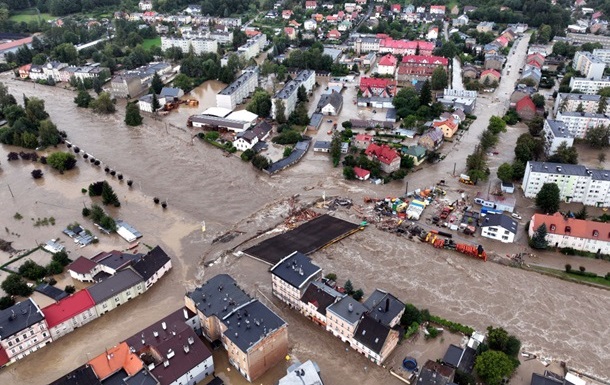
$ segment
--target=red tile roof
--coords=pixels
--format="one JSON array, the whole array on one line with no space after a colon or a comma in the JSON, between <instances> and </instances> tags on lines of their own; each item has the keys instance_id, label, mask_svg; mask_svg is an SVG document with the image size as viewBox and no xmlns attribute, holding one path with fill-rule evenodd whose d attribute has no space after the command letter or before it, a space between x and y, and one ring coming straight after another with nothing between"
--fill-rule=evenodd
<instances>
[{"instance_id":1,"label":"red tile roof","mask_svg":"<svg viewBox=\"0 0 610 385\"><path fill-rule=\"evenodd\" d=\"M402 59L402 63L406 63L429 64L433 64L445 66L448 66L448 59L443 57L438 56L420 55L405 55Z\"/></svg>"},{"instance_id":2,"label":"red tile roof","mask_svg":"<svg viewBox=\"0 0 610 385\"><path fill-rule=\"evenodd\" d=\"M447 119L445 120L432 122L434 127L439 127L446 126L450 128L453 132L457 131L458 127L458 124L451 120Z\"/></svg>"},{"instance_id":3,"label":"red tile roof","mask_svg":"<svg viewBox=\"0 0 610 385\"><path fill-rule=\"evenodd\" d=\"M394 4L391 6L391 10L396 12L400 12L401 10L401 5L399 4Z\"/></svg>"},{"instance_id":4,"label":"red tile roof","mask_svg":"<svg viewBox=\"0 0 610 385\"><path fill-rule=\"evenodd\" d=\"M385 66L395 66L397 62L397 58L395 57L391 54L387 54L380 59L378 65Z\"/></svg>"},{"instance_id":5,"label":"red tile roof","mask_svg":"<svg viewBox=\"0 0 610 385\"><path fill-rule=\"evenodd\" d=\"M96 305L87 290L82 290L74 294L44 308L42 310L49 328L51 328L83 312Z\"/></svg>"},{"instance_id":6,"label":"red tile roof","mask_svg":"<svg viewBox=\"0 0 610 385\"><path fill-rule=\"evenodd\" d=\"M365 151L366 156L373 156L377 158L381 162L387 164L391 164L393 160L399 157L398 153L393 149L386 145L378 145L372 142Z\"/></svg>"},{"instance_id":7,"label":"red tile roof","mask_svg":"<svg viewBox=\"0 0 610 385\"><path fill-rule=\"evenodd\" d=\"M29 44L33 41L33 37L27 37L29 38L25 38L9 42L2 44L0 44L0 52L9 49L21 46L22 45Z\"/></svg>"},{"instance_id":8,"label":"red tile roof","mask_svg":"<svg viewBox=\"0 0 610 385\"><path fill-rule=\"evenodd\" d=\"M9 362L9 358L5 350L0 346L0 368Z\"/></svg>"},{"instance_id":9,"label":"red tile roof","mask_svg":"<svg viewBox=\"0 0 610 385\"><path fill-rule=\"evenodd\" d=\"M85 274L90 272L93 268L97 266L97 263L89 259L82 256L80 256L80 257L70 264L68 265L68 269L80 274Z\"/></svg>"},{"instance_id":10,"label":"red tile roof","mask_svg":"<svg viewBox=\"0 0 610 385\"><path fill-rule=\"evenodd\" d=\"M360 80L360 88L370 88L368 87L377 88L385 88L391 86L396 86L397 82L393 79L385 78L380 78L362 77Z\"/></svg>"},{"instance_id":11,"label":"red tile roof","mask_svg":"<svg viewBox=\"0 0 610 385\"><path fill-rule=\"evenodd\" d=\"M366 170L356 166L355 168L354 166L354 171L357 178L362 179L363 179L370 175L370 171Z\"/></svg>"},{"instance_id":12,"label":"red tile roof","mask_svg":"<svg viewBox=\"0 0 610 385\"><path fill-rule=\"evenodd\" d=\"M88 363L92 368L99 379L103 380L122 369L131 377L143 368L143 363L136 354L132 353L127 343L123 342L120 344L108 349L102 354L92 359Z\"/></svg>"},{"instance_id":13,"label":"red tile roof","mask_svg":"<svg viewBox=\"0 0 610 385\"><path fill-rule=\"evenodd\" d=\"M358 141L371 141L373 137L371 136L373 135L363 134L358 134L355 136L355 140Z\"/></svg>"},{"instance_id":14,"label":"red tile roof","mask_svg":"<svg viewBox=\"0 0 610 385\"><path fill-rule=\"evenodd\" d=\"M534 103L530 97L529 96L525 96L516 103L516 111L520 111L524 109L531 109L532 111L536 111L536 107Z\"/></svg>"},{"instance_id":15,"label":"red tile roof","mask_svg":"<svg viewBox=\"0 0 610 385\"><path fill-rule=\"evenodd\" d=\"M491 69L487 69L481 73L481 78L487 75L491 75L497 78L498 79L500 79L501 75L497 70Z\"/></svg>"},{"instance_id":16,"label":"red tile roof","mask_svg":"<svg viewBox=\"0 0 610 385\"><path fill-rule=\"evenodd\" d=\"M535 230L543 223L547 226L547 233L587 239L593 239L608 242L610 242L610 223L597 222L572 218L565 218L561 213L556 213L552 215L536 214L535 213L532 219L532 226ZM594 231L596 231L598 235L594 237Z\"/></svg>"}]
</instances>

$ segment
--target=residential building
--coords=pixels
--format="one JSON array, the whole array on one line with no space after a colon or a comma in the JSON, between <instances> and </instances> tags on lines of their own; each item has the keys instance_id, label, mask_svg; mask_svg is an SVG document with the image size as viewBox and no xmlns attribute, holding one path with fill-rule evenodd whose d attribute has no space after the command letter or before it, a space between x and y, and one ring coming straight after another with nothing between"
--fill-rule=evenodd
<instances>
[{"instance_id":1,"label":"residential building","mask_svg":"<svg viewBox=\"0 0 610 385\"><path fill-rule=\"evenodd\" d=\"M380 48L380 43L381 39L374 37L361 37L355 40L355 49L357 54L360 55L361 53L372 52L378 52Z\"/></svg>"},{"instance_id":2,"label":"residential building","mask_svg":"<svg viewBox=\"0 0 610 385\"><path fill-rule=\"evenodd\" d=\"M366 313L357 326L352 342L352 347L357 351L380 366L391 353L398 343L399 337L398 331L394 330L382 323L377 321Z\"/></svg>"},{"instance_id":3,"label":"residential building","mask_svg":"<svg viewBox=\"0 0 610 385\"><path fill-rule=\"evenodd\" d=\"M556 98L553 110L553 114L569 112L578 112L580 111L588 113L599 113L599 103L602 98L600 95L590 94L563 93L559 93ZM602 113L606 114L610 114L610 103L606 103L606 107Z\"/></svg>"},{"instance_id":4,"label":"residential building","mask_svg":"<svg viewBox=\"0 0 610 385\"><path fill-rule=\"evenodd\" d=\"M175 47L180 48L183 53L188 53L192 49L193 52L198 55L205 53L216 53L218 50L218 41L213 39L202 37L182 38L162 36L161 39L161 49L165 51L170 48Z\"/></svg>"},{"instance_id":5,"label":"residential building","mask_svg":"<svg viewBox=\"0 0 610 385\"><path fill-rule=\"evenodd\" d=\"M257 56L263 49L267 43L267 39L265 34L259 33L251 38L243 45L238 48L238 51L247 62L252 58Z\"/></svg>"},{"instance_id":6,"label":"residential building","mask_svg":"<svg viewBox=\"0 0 610 385\"><path fill-rule=\"evenodd\" d=\"M437 56L415 55L407 55L402 58L396 73L396 79L400 81L407 81L418 80L422 81L430 78L437 67L441 66L446 72L448 67L448 59Z\"/></svg>"},{"instance_id":7,"label":"residential building","mask_svg":"<svg viewBox=\"0 0 610 385\"><path fill-rule=\"evenodd\" d=\"M595 56L591 53L587 51L577 51L574 56L572 66L575 70L580 72L582 75L584 77L591 80L598 80L602 78L604 74L606 63L599 58Z\"/></svg>"},{"instance_id":8,"label":"residential building","mask_svg":"<svg viewBox=\"0 0 610 385\"><path fill-rule=\"evenodd\" d=\"M482 72L479 80L482 84L486 85L490 85L494 83L499 83L501 76L500 72L496 70L492 69L487 69Z\"/></svg>"},{"instance_id":9,"label":"residential building","mask_svg":"<svg viewBox=\"0 0 610 385\"><path fill-rule=\"evenodd\" d=\"M519 100L516 104L515 109L520 118L527 121L531 120L535 117L537 113L537 109L535 105L530 96L526 96Z\"/></svg>"},{"instance_id":10,"label":"residential building","mask_svg":"<svg viewBox=\"0 0 610 385\"><path fill-rule=\"evenodd\" d=\"M469 17L465 14L463 14L457 17L458 18L453 19L453 26L457 27L461 26L468 25L470 21Z\"/></svg>"},{"instance_id":11,"label":"residential building","mask_svg":"<svg viewBox=\"0 0 610 385\"><path fill-rule=\"evenodd\" d=\"M540 190L544 183L556 183L560 191L560 199L569 202L579 202L587 205L601 207L610 207L610 170L596 169L590 169L581 165L577 165L530 161L527 165L522 185L525 197L534 198Z\"/></svg>"},{"instance_id":12,"label":"residential building","mask_svg":"<svg viewBox=\"0 0 610 385\"><path fill-rule=\"evenodd\" d=\"M98 317L95 307L94 301L87 290L80 290L74 294L46 307L42 309L51 336L54 341L93 320Z\"/></svg>"},{"instance_id":13,"label":"residential building","mask_svg":"<svg viewBox=\"0 0 610 385\"><path fill-rule=\"evenodd\" d=\"M302 364L298 361L291 365L287 370L287 375L280 379L278 385L324 385L320 376L320 369L316 362L309 360Z\"/></svg>"},{"instance_id":14,"label":"residential building","mask_svg":"<svg viewBox=\"0 0 610 385\"><path fill-rule=\"evenodd\" d=\"M462 67L462 74L463 78L475 79L479 77L479 72L478 68L473 65L469 64L467 64Z\"/></svg>"},{"instance_id":15,"label":"residential building","mask_svg":"<svg viewBox=\"0 0 610 385\"><path fill-rule=\"evenodd\" d=\"M116 98L129 98L134 97L140 94L143 90L141 79L135 75L128 75L124 76L113 76L111 83L113 94Z\"/></svg>"},{"instance_id":16,"label":"residential building","mask_svg":"<svg viewBox=\"0 0 610 385\"><path fill-rule=\"evenodd\" d=\"M476 102L478 93L476 91L472 91L457 89L444 89L442 96L437 98L438 102L439 102L446 108L456 109L460 109L466 113L469 114L473 112L476 106Z\"/></svg>"},{"instance_id":17,"label":"residential building","mask_svg":"<svg viewBox=\"0 0 610 385\"><path fill-rule=\"evenodd\" d=\"M592 55L596 57L602 61L607 64L610 64L610 49L594 49L592 53Z\"/></svg>"},{"instance_id":18,"label":"residential building","mask_svg":"<svg viewBox=\"0 0 610 385\"><path fill-rule=\"evenodd\" d=\"M359 85L360 92L361 92L363 97L380 97L387 98L394 97L397 92L397 83L394 79L380 78L361 77Z\"/></svg>"},{"instance_id":19,"label":"residential building","mask_svg":"<svg viewBox=\"0 0 610 385\"><path fill-rule=\"evenodd\" d=\"M484 66L485 69L494 69L498 71L501 71L506 61L506 57L502 55L494 54L490 54L492 55L485 55L485 59Z\"/></svg>"},{"instance_id":20,"label":"residential building","mask_svg":"<svg viewBox=\"0 0 610 385\"><path fill-rule=\"evenodd\" d=\"M377 67L377 73L381 75L394 75L395 69L396 71L397 58L389 53L380 58L378 62Z\"/></svg>"},{"instance_id":21,"label":"residential building","mask_svg":"<svg viewBox=\"0 0 610 385\"><path fill-rule=\"evenodd\" d=\"M354 138L353 144L356 148L361 149L365 149L372 143L373 137L372 135L366 134L357 134Z\"/></svg>"},{"instance_id":22,"label":"residential building","mask_svg":"<svg viewBox=\"0 0 610 385\"><path fill-rule=\"evenodd\" d=\"M610 116L605 114L582 112L558 112L556 116L556 120L560 120L564 123L566 130L570 132L575 138L584 139L589 129L592 128L602 126L610 127Z\"/></svg>"},{"instance_id":23,"label":"residential building","mask_svg":"<svg viewBox=\"0 0 610 385\"><path fill-rule=\"evenodd\" d=\"M146 291L146 287L142 277L130 269L125 269L85 289L89 292L95 303L95 311L100 316L110 311L136 297Z\"/></svg>"},{"instance_id":24,"label":"residential building","mask_svg":"<svg viewBox=\"0 0 610 385\"><path fill-rule=\"evenodd\" d=\"M475 348L471 347L469 342L469 344L463 348L454 344L450 344L442 360L442 363L452 368L471 374L474 368L475 360L477 354ZM471 338L469 341L478 341Z\"/></svg>"},{"instance_id":25,"label":"residential building","mask_svg":"<svg viewBox=\"0 0 610 385\"><path fill-rule=\"evenodd\" d=\"M532 237L537 229L544 223L548 232L546 238L550 247L563 248L571 248L576 250L609 255L610 253L610 223L599 222L595 221L578 219L565 216L560 213L556 213L552 215L538 214L534 214L531 219L528 231L530 237Z\"/></svg>"},{"instance_id":26,"label":"residential building","mask_svg":"<svg viewBox=\"0 0 610 385\"><path fill-rule=\"evenodd\" d=\"M330 332L336 337L340 338L344 342L352 343L352 339L355 333L358 324L363 315L368 309L361 303L350 296L346 296L326 308L326 330Z\"/></svg>"},{"instance_id":27,"label":"residential building","mask_svg":"<svg viewBox=\"0 0 610 385\"><path fill-rule=\"evenodd\" d=\"M503 214L487 214L481 225L481 235L484 237L500 241L504 243L513 243L517 235L518 223L513 218Z\"/></svg>"},{"instance_id":28,"label":"residential building","mask_svg":"<svg viewBox=\"0 0 610 385\"><path fill-rule=\"evenodd\" d=\"M272 276L272 290L273 294L285 303L294 308L300 309L300 300L309 284L312 282L320 279L322 275L322 271L320 267L312 263L311 258L297 251L295 251L282 259L270 269Z\"/></svg>"},{"instance_id":29,"label":"residential building","mask_svg":"<svg viewBox=\"0 0 610 385\"><path fill-rule=\"evenodd\" d=\"M399 155L395 150L384 144L380 145L374 144L376 143L372 143L365 149L365 155L371 160L378 160L381 165L381 170L386 173L390 173L399 169L400 167L400 161L401 159Z\"/></svg>"},{"instance_id":30,"label":"residential building","mask_svg":"<svg viewBox=\"0 0 610 385\"><path fill-rule=\"evenodd\" d=\"M315 20L311 19L308 19L304 21L303 26L306 31L312 31L316 29L317 29L317 23Z\"/></svg>"},{"instance_id":31,"label":"residential building","mask_svg":"<svg viewBox=\"0 0 610 385\"><path fill-rule=\"evenodd\" d=\"M67 266L68 271L73 279L83 282L95 282L99 279L95 276L102 271L103 266L99 265L95 262L87 258L81 256Z\"/></svg>"},{"instance_id":32,"label":"residential building","mask_svg":"<svg viewBox=\"0 0 610 385\"><path fill-rule=\"evenodd\" d=\"M441 363L429 360L423 365L420 371L417 382L417 385L449 385L454 382L455 374L456 370L455 369Z\"/></svg>"},{"instance_id":33,"label":"residential building","mask_svg":"<svg viewBox=\"0 0 610 385\"><path fill-rule=\"evenodd\" d=\"M345 294L340 293L325 283L319 281L315 281L310 283L301 298L301 303L300 310L302 314L310 319L315 323L320 325L326 328L327 322L327 308L345 296Z\"/></svg>"},{"instance_id":34,"label":"residential building","mask_svg":"<svg viewBox=\"0 0 610 385\"><path fill-rule=\"evenodd\" d=\"M141 0L140 2L139 0L138 6L141 11L151 11L153 7L152 2L153 1L147 0Z\"/></svg>"},{"instance_id":35,"label":"residential building","mask_svg":"<svg viewBox=\"0 0 610 385\"><path fill-rule=\"evenodd\" d=\"M368 310L367 314L374 320L391 328L397 325L400 321L400 319L405 310L405 304L403 303L394 296L388 292L380 289L376 289L367 299L364 303L364 305Z\"/></svg>"},{"instance_id":36,"label":"residential building","mask_svg":"<svg viewBox=\"0 0 610 385\"><path fill-rule=\"evenodd\" d=\"M444 138L452 138L457 131L459 126L459 123L452 119L444 119L438 120L433 122L433 127L442 131Z\"/></svg>"},{"instance_id":37,"label":"residential building","mask_svg":"<svg viewBox=\"0 0 610 385\"><path fill-rule=\"evenodd\" d=\"M405 148L403 146L402 154L407 156L413 159L414 166L417 166L424 162L427 156L427 152L426 148L419 145L414 145L416 146L412 146Z\"/></svg>"},{"instance_id":38,"label":"residential building","mask_svg":"<svg viewBox=\"0 0 610 385\"><path fill-rule=\"evenodd\" d=\"M217 107L225 108L230 110L234 110L238 104L242 104L244 100L252 94L258 85L258 79L259 71L258 67L247 67L237 79L222 90L216 95L216 103Z\"/></svg>"},{"instance_id":39,"label":"residential building","mask_svg":"<svg viewBox=\"0 0 610 385\"><path fill-rule=\"evenodd\" d=\"M427 33L426 38L429 40L434 40L438 39L439 30L438 27L434 26L429 28Z\"/></svg>"},{"instance_id":40,"label":"residential building","mask_svg":"<svg viewBox=\"0 0 610 385\"><path fill-rule=\"evenodd\" d=\"M303 86L308 93L312 90L315 83L315 71L311 70L301 70L296 76L295 78L285 83L284 87L276 93L272 99L272 108L271 115L273 119L277 119L277 109L280 101L283 101L284 114L287 119L294 110L298 100L297 96L299 87Z\"/></svg>"},{"instance_id":41,"label":"residential building","mask_svg":"<svg viewBox=\"0 0 610 385\"><path fill-rule=\"evenodd\" d=\"M83 384L90 385L102 385L101 381L97 377L91 366L87 365L83 365L78 368L72 371L52 382L48 385L79 385ZM141 385L158 385L156 380L152 383L144 383Z\"/></svg>"},{"instance_id":42,"label":"residential building","mask_svg":"<svg viewBox=\"0 0 610 385\"><path fill-rule=\"evenodd\" d=\"M163 98L168 101L178 101L183 95L184 97L184 92L182 89L174 87L163 87L159 95L162 99Z\"/></svg>"},{"instance_id":43,"label":"residential building","mask_svg":"<svg viewBox=\"0 0 610 385\"><path fill-rule=\"evenodd\" d=\"M131 266L133 270L143 278L146 290L152 286L172 268L171 258L165 253L165 251L158 246L156 246Z\"/></svg>"},{"instance_id":44,"label":"residential building","mask_svg":"<svg viewBox=\"0 0 610 385\"><path fill-rule=\"evenodd\" d=\"M546 119L543 126L543 132L545 140L545 152L548 156L555 152L560 145L565 142L567 146L571 147L574 141L574 137L571 132L567 130L563 122L558 120Z\"/></svg>"},{"instance_id":45,"label":"residential building","mask_svg":"<svg viewBox=\"0 0 610 385\"><path fill-rule=\"evenodd\" d=\"M24 46L31 48L33 39L33 36L7 42L0 45L0 62L6 62L6 55L9 53L16 53L18 49Z\"/></svg>"},{"instance_id":46,"label":"residential building","mask_svg":"<svg viewBox=\"0 0 610 385\"><path fill-rule=\"evenodd\" d=\"M153 106L154 102L154 98L153 94L148 94L143 96L138 99L138 107L140 111L151 113L155 112ZM161 109L165 104L166 102L165 98L160 98L162 97L157 96L157 101L159 106L157 110Z\"/></svg>"},{"instance_id":47,"label":"residential building","mask_svg":"<svg viewBox=\"0 0 610 385\"><path fill-rule=\"evenodd\" d=\"M309 0L305 1L305 9L308 10L315 10L317 7L317 2L314 0Z\"/></svg>"},{"instance_id":48,"label":"residential building","mask_svg":"<svg viewBox=\"0 0 610 385\"><path fill-rule=\"evenodd\" d=\"M572 91L579 91L585 94L596 94L601 89L606 87L610 87L610 78L594 79L582 78L572 77L570 80L570 87Z\"/></svg>"},{"instance_id":49,"label":"residential building","mask_svg":"<svg viewBox=\"0 0 610 385\"><path fill-rule=\"evenodd\" d=\"M320 100L317 106L317 110L324 115L329 115L334 116L339 114L343 105L343 99L342 95L338 92L333 91L333 92L329 94L325 94L321 95Z\"/></svg>"},{"instance_id":50,"label":"residential building","mask_svg":"<svg viewBox=\"0 0 610 385\"><path fill-rule=\"evenodd\" d=\"M356 179L363 181L368 180L370 177L370 171L367 170L356 166L354 168L354 172Z\"/></svg>"},{"instance_id":51,"label":"residential building","mask_svg":"<svg viewBox=\"0 0 610 385\"><path fill-rule=\"evenodd\" d=\"M242 132L237 134L237 138L233 141L233 145L240 151L245 151L249 149L253 149L258 143L262 143L268 138L272 128L270 124L265 121L261 121L257 125Z\"/></svg>"},{"instance_id":52,"label":"residential building","mask_svg":"<svg viewBox=\"0 0 610 385\"><path fill-rule=\"evenodd\" d=\"M50 333L43 313L35 302L30 298L25 300L0 311L0 367L9 362L12 363L27 356L37 350L52 342L52 338ZM1 353L4 351L5 355Z\"/></svg>"},{"instance_id":53,"label":"residential building","mask_svg":"<svg viewBox=\"0 0 610 385\"><path fill-rule=\"evenodd\" d=\"M440 129L432 128L424 133L418 140L418 145L424 147L428 151L434 151L438 149L442 144L444 140L444 136L442 131Z\"/></svg>"},{"instance_id":54,"label":"residential building","mask_svg":"<svg viewBox=\"0 0 610 385\"><path fill-rule=\"evenodd\" d=\"M131 351L128 345L124 341L118 345L106 349L104 353L88 361L87 365L91 367L99 380L103 382L109 379L118 373L121 379L137 375L141 371L145 368L143 362L135 353Z\"/></svg>"},{"instance_id":55,"label":"residential building","mask_svg":"<svg viewBox=\"0 0 610 385\"><path fill-rule=\"evenodd\" d=\"M477 32L481 33L492 32L494 27L495 27L495 22L483 21L479 23L476 28Z\"/></svg>"}]
</instances>

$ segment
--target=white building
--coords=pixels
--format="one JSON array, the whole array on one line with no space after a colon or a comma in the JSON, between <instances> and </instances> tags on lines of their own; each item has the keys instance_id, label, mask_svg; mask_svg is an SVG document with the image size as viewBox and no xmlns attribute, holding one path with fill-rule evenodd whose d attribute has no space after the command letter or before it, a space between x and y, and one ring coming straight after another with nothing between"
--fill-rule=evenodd
<instances>
[{"instance_id":1,"label":"white building","mask_svg":"<svg viewBox=\"0 0 610 385\"><path fill-rule=\"evenodd\" d=\"M272 99L272 108L271 115L273 119L277 119L277 112L280 101L284 103L284 114L287 119L295 109L298 99L298 89L302 85L309 94L311 92L315 83L315 71L309 70L301 70L293 80L286 82L283 88L276 93Z\"/></svg>"},{"instance_id":2,"label":"white building","mask_svg":"<svg viewBox=\"0 0 610 385\"><path fill-rule=\"evenodd\" d=\"M301 298L300 311L304 316L310 319L314 322L324 327L327 325L327 308L342 298L346 296L346 294L340 293L331 287L320 281L315 281L310 283Z\"/></svg>"},{"instance_id":3,"label":"white building","mask_svg":"<svg viewBox=\"0 0 610 385\"><path fill-rule=\"evenodd\" d=\"M300 362L296 362L287 369L287 375L280 379L278 385L323 385L320 375L320 369L316 362L309 360L302 364Z\"/></svg>"},{"instance_id":4,"label":"white building","mask_svg":"<svg viewBox=\"0 0 610 385\"><path fill-rule=\"evenodd\" d=\"M490 214L485 216L485 218L481 227L481 235L484 237L500 241L504 243L513 243L517 234L518 225L516 220L504 214Z\"/></svg>"},{"instance_id":5,"label":"white building","mask_svg":"<svg viewBox=\"0 0 610 385\"><path fill-rule=\"evenodd\" d=\"M259 71L258 67L249 67L244 69L241 75L232 83L219 92L216 96L216 106L232 110L238 105L242 103L244 99L248 98L254 91L258 85L258 77Z\"/></svg>"},{"instance_id":6,"label":"white building","mask_svg":"<svg viewBox=\"0 0 610 385\"><path fill-rule=\"evenodd\" d=\"M610 87L610 79L608 78L596 79L580 78L572 77L570 80L570 88L574 91L579 91L585 94L596 94L601 89L606 87Z\"/></svg>"},{"instance_id":7,"label":"white building","mask_svg":"<svg viewBox=\"0 0 610 385\"><path fill-rule=\"evenodd\" d=\"M561 121L556 120L546 119L543 126L543 130L545 141L545 153L549 155L556 151L559 146L564 142L566 142L567 146L570 147L572 146L574 141L574 137L569 130L566 129L564 123Z\"/></svg>"},{"instance_id":8,"label":"white building","mask_svg":"<svg viewBox=\"0 0 610 385\"><path fill-rule=\"evenodd\" d=\"M43 347L52 341L52 339L45 320L44 315L38 306L32 299L29 298L6 309L0 311L0 351L3 350L7 354L3 361L9 361L12 363L27 356L33 352Z\"/></svg>"},{"instance_id":9,"label":"white building","mask_svg":"<svg viewBox=\"0 0 610 385\"><path fill-rule=\"evenodd\" d=\"M247 42L243 45L238 48L238 51L246 61L250 60L252 58L257 56L263 49L267 43L267 39L265 34L261 33L247 40Z\"/></svg>"},{"instance_id":10,"label":"white building","mask_svg":"<svg viewBox=\"0 0 610 385\"><path fill-rule=\"evenodd\" d=\"M98 314L96 313L95 304L87 290L81 290L76 293L42 309L44 315L51 335L54 341L80 327L97 318Z\"/></svg>"},{"instance_id":11,"label":"white building","mask_svg":"<svg viewBox=\"0 0 610 385\"><path fill-rule=\"evenodd\" d=\"M151 113L155 111L153 111L153 94L148 94L139 98L138 102L138 106L141 112L142 111ZM160 97L156 97L159 103L160 108L166 103L165 98Z\"/></svg>"},{"instance_id":12,"label":"white building","mask_svg":"<svg viewBox=\"0 0 610 385\"><path fill-rule=\"evenodd\" d=\"M527 165L524 176L522 186L525 196L529 198L535 198L537 194L545 183L556 183L560 191L560 198L567 202L580 202L586 205L601 207L610 207L610 170L589 169L581 165L577 165L530 161Z\"/></svg>"},{"instance_id":13,"label":"white building","mask_svg":"<svg viewBox=\"0 0 610 385\"><path fill-rule=\"evenodd\" d=\"M86 289L93 299L96 305L95 309L98 315L102 315L125 303L143 293L146 289L144 282L142 277L129 268L121 271L110 277L91 286Z\"/></svg>"},{"instance_id":14,"label":"white building","mask_svg":"<svg viewBox=\"0 0 610 385\"><path fill-rule=\"evenodd\" d=\"M213 39L200 37L188 38L182 38L161 36L161 49L164 51L172 47L180 48L183 53L188 53L192 49L195 54L210 53L216 53L218 50L218 42Z\"/></svg>"},{"instance_id":15,"label":"white building","mask_svg":"<svg viewBox=\"0 0 610 385\"><path fill-rule=\"evenodd\" d=\"M610 64L610 49L594 49L592 54L598 58L602 61L607 64Z\"/></svg>"},{"instance_id":16,"label":"white building","mask_svg":"<svg viewBox=\"0 0 610 385\"><path fill-rule=\"evenodd\" d=\"M139 10L144 11L151 11L153 7L152 1L150 0L141 0L138 4Z\"/></svg>"},{"instance_id":17,"label":"white building","mask_svg":"<svg viewBox=\"0 0 610 385\"><path fill-rule=\"evenodd\" d=\"M310 283L321 278L322 272L321 268L311 262L311 259L302 253L296 251L282 259L270 269L272 276L272 291L275 296L288 305L296 309L300 309L301 305L301 298Z\"/></svg>"},{"instance_id":18,"label":"white building","mask_svg":"<svg viewBox=\"0 0 610 385\"><path fill-rule=\"evenodd\" d=\"M560 112L577 112L580 108L583 112L592 113L597 113L599 109L599 104L602 97L600 95L590 94L564 93L559 93L555 101L553 112L555 115ZM604 113L606 114L610 114L610 100L607 100L607 104Z\"/></svg>"},{"instance_id":19,"label":"white building","mask_svg":"<svg viewBox=\"0 0 610 385\"><path fill-rule=\"evenodd\" d=\"M340 338L344 342L351 342L358 324L363 315L368 310L363 304L349 296L348 296L329 306L326 310L326 330L330 332L336 337Z\"/></svg>"},{"instance_id":20,"label":"white building","mask_svg":"<svg viewBox=\"0 0 610 385\"><path fill-rule=\"evenodd\" d=\"M560 212L553 215L533 214L528 231L531 238L537 229L544 223L548 232L546 238L550 247L565 248L571 248L577 250L586 251L591 253L610 254L610 223L606 223L565 217Z\"/></svg>"},{"instance_id":21,"label":"white building","mask_svg":"<svg viewBox=\"0 0 610 385\"><path fill-rule=\"evenodd\" d=\"M575 70L580 72L585 78L589 79L600 80L603 76L606 63L599 58L595 56L589 52L585 51L577 51L574 56L573 63L572 65Z\"/></svg>"},{"instance_id":22,"label":"white building","mask_svg":"<svg viewBox=\"0 0 610 385\"><path fill-rule=\"evenodd\" d=\"M317 23L316 21L312 19L309 19L304 22L304 29L308 31L312 31L316 29L317 27Z\"/></svg>"},{"instance_id":23,"label":"white building","mask_svg":"<svg viewBox=\"0 0 610 385\"><path fill-rule=\"evenodd\" d=\"M235 148L240 151L245 151L253 148L257 144L267 139L271 131L272 127L270 124L262 120L259 124L240 133L238 133L236 138L233 143Z\"/></svg>"},{"instance_id":24,"label":"white building","mask_svg":"<svg viewBox=\"0 0 610 385\"><path fill-rule=\"evenodd\" d=\"M566 129L575 137L580 139L585 138L587 132L590 128L610 125L610 118L608 115L602 114L582 112L559 112L556 117L556 120L561 120L564 124Z\"/></svg>"}]
</instances>

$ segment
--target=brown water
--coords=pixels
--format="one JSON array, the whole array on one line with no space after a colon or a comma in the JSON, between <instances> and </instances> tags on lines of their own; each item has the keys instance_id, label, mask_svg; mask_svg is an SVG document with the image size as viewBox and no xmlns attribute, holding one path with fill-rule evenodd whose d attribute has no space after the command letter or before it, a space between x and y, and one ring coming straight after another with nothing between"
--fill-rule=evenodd
<instances>
[{"instance_id":1,"label":"brown water","mask_svg":"<svg viewBox=\"0 0 610 385\"><path fill-rule=\"evenodd\" d=\"M84 352L98 352L141 329L145 322L126 322L141 319L152 322L180 304L184 291L195 286L201 279L223 271L230 273L259 298L270 297L270 279L266 266L251 260L224 256L213 266L205 269L199 264L224 255L225 250L277 222L288 210L288 205L277 202L298 193L304 198L335 195L351 196L358 201L365 195L389 196L404 192L404 182L375 187L368 183L347 183L341 177L341 170L331 168L327 158L309 152L300 164L273 177L260 174L236 157L224 158L217 149L191 139L191 134L183 123L175 128L147 118L143 127L127 128L122 121L123 104L119 106L120 114L100 117L74 106L72 92L8 79L5 73L2 78L15 95L37 96L45 99L47 110L60 129L66 130L71 141L134 181L134 192L117 182L113 182L125 202L119 211L120 215L143 232L149 244L161 243L176 255L175 269L167 279L120 311L114 312L90 327L75 332L0 374L0 384L9 379L21 383L42 384L81 362ZM481 262L442 252L370 229L318 254L314 258L326 271L334 271L343 279L351 278L369 294L376 286L393 291L402 299L430 309L433 313L480 328L493 324L503 326L520 337L527 348L547 356L567 360L571 366L610 378L610 327L610 292L568 283L519 270ZM10 149L0 150L4 171L0 181L7 181L24 197L13 201L4 186L0 186L0 198L12 208L0 218L23 235L15 241L21 248L31 244L31 238L48 240L60 229L33 229L27 224L13 224L13 208L23 211L24 217L54 215L65 223L75 216L80 220L81 187L103 176L103 172L79 161L78 170L64 175L52 174L39 183L29 178L30 164L7 164L5 155ZM348 378L361 383L374 383L388 375L380 369L371 369L363 378L361 371L352 371L352 361L361 367L367 362L354 353L346 353L346 364L339 366L335 361L339 344L283 308L279 313L291 323L291 354L302 360L315 359L321 365L326 384L342 384ZM451 173L454 161L459 162L467 155L458 149L452 153L451 163L442 162L412 175L409 179L412 184L429 184ZM210 244L213 238L233 228L246 233L229 244ZM210 84L198 109L215 104L212 93L221 84ZM164 213L151 202L154 195L169 202L169 209ZM33 373L32 368L43 362L49 376ZM207 232L202 234L197 226L200 220L206 220ZM48 193L41 200L37 183ZM471 128L468 142L476 140L476 132ZM270 377L261 382L267 384L278 380ZM322 350L317 341L325 339ZM82 255L93 255L92 248ZM45 201L44 206L32 201ZM114 247L111 240L105 247Z\"/></svg>"}]
</instances>

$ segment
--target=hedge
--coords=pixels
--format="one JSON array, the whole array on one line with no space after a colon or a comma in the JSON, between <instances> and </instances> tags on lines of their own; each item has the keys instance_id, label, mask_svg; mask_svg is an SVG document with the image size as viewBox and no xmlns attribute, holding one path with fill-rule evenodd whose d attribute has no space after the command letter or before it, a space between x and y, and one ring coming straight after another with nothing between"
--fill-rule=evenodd
<instances>
[{"instance_id":1,"label":"hedge","mask_svg":"<svg viewBox=\"0 0 610 385\"><path fill-rule=\"evenodd\" d=\"M430 318L430 322L446 327L449 331L454 332L460 332L464 334L469 336L474 333L474 329L468 326L463 325L458 323L447 320L437 316L431 315Z\"/></svg>"}]
</instances>

